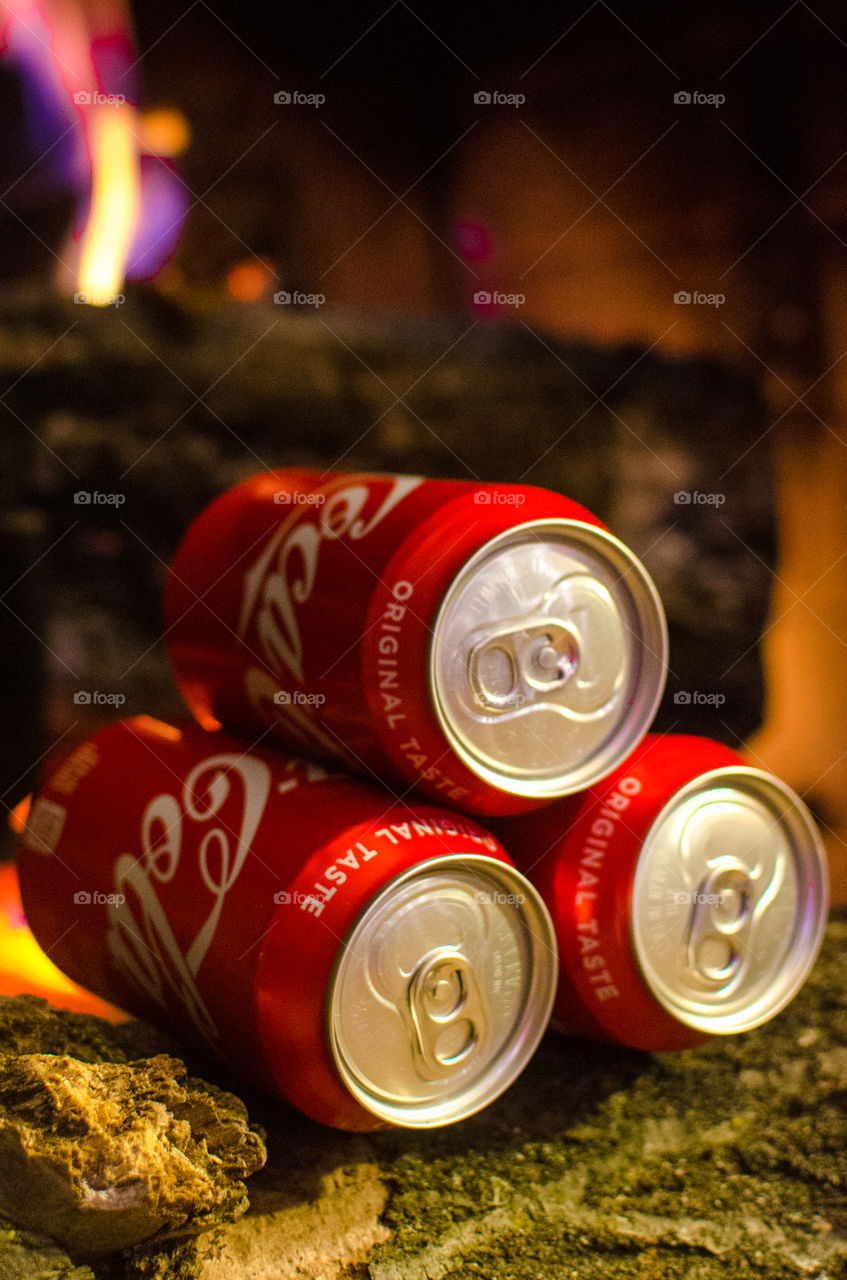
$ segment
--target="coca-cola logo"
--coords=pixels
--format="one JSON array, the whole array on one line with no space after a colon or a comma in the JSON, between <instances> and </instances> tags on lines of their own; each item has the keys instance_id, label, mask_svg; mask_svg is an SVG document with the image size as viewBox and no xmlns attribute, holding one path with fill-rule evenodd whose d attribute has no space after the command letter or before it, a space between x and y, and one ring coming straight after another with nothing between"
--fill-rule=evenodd
<instances>
[{"instance_id":1,"label":"coca-cola logo","mask_svg":"<svg viewBox=\"0 0 847 1280\"><path fill-rule=\"evenodd\" d=\"M135 986L164 1009L172 1008L175 998L204 1037L213 1041L219 1033L198 988L196 976L215 938L226 898L240 875L267 803L271 782L271 770L265 762L242 754L222 753L203 760L186 777L178 795L162 792L147 804L141 820L141 855L122 854L113 867L115 889L125 902L110 904L108 944L114 961ZM172 884L186 858L196 861L178 889L194 902L204 889L208 909L187 950L181 949L156 888Z\"/></svg>"},{"instance_id":2,"label":"coca-cola logo","mask_svg":"<svg viewBox=\"0 0 847 1280\"><path fill-rule=\"evenodd\" d=\"M304 678L302 640L298 618L298 608L309 600L314 589L322 546L346 538L354 542L366 538L405 497L422 483L421 477L376 478L366 483L360 480L328 493L322 506L296 512L272 534L258 558L245 575L244 590L238 633L243 638L253 623L258 645L270 669L280 675L288 671L301 685ZM385 496L373 511L373 496L382 492Z\"/></svg>"}]
</instances>

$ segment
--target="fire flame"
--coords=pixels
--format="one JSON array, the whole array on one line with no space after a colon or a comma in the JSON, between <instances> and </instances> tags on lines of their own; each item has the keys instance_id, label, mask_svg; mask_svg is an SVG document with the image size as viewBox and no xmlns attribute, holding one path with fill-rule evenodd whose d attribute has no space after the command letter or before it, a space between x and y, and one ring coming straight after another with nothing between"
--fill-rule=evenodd
<instances>
[{"instance_id":1,"label":"fire flame","mask_svg":"<svg viewBox=\"0 0 847 1280\"><path fill-rule=\"evenodd\" d=\"M188 209L188 194L170 161L187 147L191 130L179 110L164 107L145 115L138 110L140 88L128 0L0 0L0 55L12 61L22 82L30 144L38 156L31 168L76 192L77 216L73 237L60 254L59 287L76 293L76 301L104 305L121 302L123 278L152 278L174 252Z\"/></svg>"},{"instance_id":2,"label":"fire flame","mask_svg":"<svg viewBox=\"0 0 847 1280\"><path fill-rule=\"evenodd\" d=\"M0 995L33 994L45 998L54 1006L93 1014L113 1022L128 1021L128 1015L74 983L62 973L41 949L27 925L23 911L15 865L0 863Z\"/></svg>"},{"instance_id":3,"label":"fire flame","mask_svg":"<svg viewBox=\"0 0 847 1280\"><path fill-rule=\"evenodd\" d=\"M91 207L82 240L78 280L79 290L88 302L97 305L108 305L114 301L122 286L125 265L138 222L141 204L141 187L135 131L135 110L126 103L119 106L104 106L93 112L89 130L92 171Z\"/></svg>"},{"instance_id":4,"label":"fire flame","mask_svg":"<svg viewBox=\"0 0 847 1280\"><path fill-rule=\"evenodd\" d=\"M23 798L11 811L8 817L8 824L10 828L16 835L20 835L23 831L26 825L30 810L32 801L32 795L30 794Z\"/></svg>"}]
</instances>

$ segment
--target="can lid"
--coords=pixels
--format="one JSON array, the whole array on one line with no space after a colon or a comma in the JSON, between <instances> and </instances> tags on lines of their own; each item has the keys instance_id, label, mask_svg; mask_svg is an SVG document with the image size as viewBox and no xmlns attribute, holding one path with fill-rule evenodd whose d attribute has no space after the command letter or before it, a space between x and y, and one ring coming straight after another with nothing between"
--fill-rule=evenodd
<instances>
[{"instance_id":1,"label":"can lid","mask_svg":"<svg viewBox=\"0 0 847 1280\"><path fill-rule=\"evenodd\" d=\"M646 836L634 878L631 923L635 955L654 997L680 1022L709 1033L736 1033L762 1024L782 1009L802 987L816 957L825 927L828 903L828 881L825 855L815 823L802 801L785 784L766 772L738 766L709 771L679 790L658 816Z\"/></svg>"},{"instance_id":2,"label":"can lid","mask_svg":"<svg viewBox=\"0 0 847 1280\"><path fill-rule=\"evenodd\" d=\"M663 692L667 663L667 633L663 609L654 584L636 556L607 531L578 521L556 519L523 523L488 541L463 567L450 586L435 618L430 655L430 683L436 714L452 747L473 772L499 789L527 797L550 798L583 789L608 774L632 750L648 728Z\"/></svg>"},{"instance_id":3,"label":"can lid","mask_svg":"<svg viewBox=\"0 0 847 1280\"><path fill-rule=\"evenodd\" d=\"M492 1101L516 1078L534 1052L548 1023L555 994L558 966L554 929L543 903L531 885L512 866L484 856L446 855L412 867L388 882L352 924L337 958L327 997L329 1042L338 1072L353 1095L367 1110L399 1126L418 1128L440 1126L468 1117Z\"/></svg>"}]
</instances>

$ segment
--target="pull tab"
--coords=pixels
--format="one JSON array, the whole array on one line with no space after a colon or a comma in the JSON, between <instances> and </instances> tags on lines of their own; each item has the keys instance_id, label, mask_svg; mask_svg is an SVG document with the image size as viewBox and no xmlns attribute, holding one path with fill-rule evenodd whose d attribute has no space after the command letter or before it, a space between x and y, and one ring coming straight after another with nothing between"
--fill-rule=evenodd
<instances>
[{"instance_id":1,"label":"pull tab","mask_svg":"<svg viewBox=\"0 0 847 1280\"><path fill-rule=\"evenodd\" d=\"M684 941L688 968L708 987L718 993L741 979L756 953L756 937L763 916L778 893L785 877L785 850L762 819L736 807L721 815L721 821L709 820L708 807L690 821L680 849L692 870L696 889L679 896L691 904ZM720 845L734 847L734 851L719 852ZM696 865L700 864L701 874L698 881Z\"/></svg>"},{"instance_id":2,"label":"pull tab","mask_svg":"<svg viewBox=\"0 0 847 1280\"><path fill-rule=\"evenodd\" d=\"M778 864L769 882L759 884L764 878L764 867L759 863L752 871L733 858L718 859L693 895L686 941L688 965L698 976L716 990L726 987L742 973L755 953L755 934L760 920L782 883L782 863Z\"/></svg>"},{"instance_id":3,"label":"pull tab","mask_svg":"<svg viewBox=\"0 0 847 1280\"><path fill-rule=\"evenodd\" d=\"M748 949L755 887L746 868L734 859L725 857L712 867L693 893L681 897L692 899L686 938L687 961L690 968L715 989L723 987L733 980L741 968Z\"/></svg>"},{"instance_id":4,"label":"pull tab","mask_svg":"<svg viewBox=\"0 0 847 1280\"><path fill-rule=\"evenodd\" d=\"M593 719L607 715L618 699L625 676L627 639L620 612L606 587L592 576L578 572L561 578L530 612L472 630L463 641L468 682L464 696L466 710L480 717L503 716L551 704L574 721Z\"/></svg>"},{"instance_id":5,"label":"pull tab","mask_svg":"<svg viewBox=\"0 0 847 1280\"><path fill-rule=\"evenodd\" d=\"M418 1073L425 1079L437 1079L447 1077L463 1066L474 1052L478 1051L488 1037L489 1020L484 998L469 961L456 949L441 946L425 956L410 978L407 989L408 1009L411 1021L413 1055Z\"/></svg>"},{"instance_id":6,"label":"pull tab","mask_svg":"<svg viewBox=\"0 0 847 1280\"><path fill-rule=\"evenodd\" d=\"M535 693L549 694L564 684L578 666L580 657L578 637L569 624L554 618L541 617L532 619L512 620L488 631L471 649L468 656L468 671L475 704L487 712L513 711L532 699Z\"/></svg>"}]
</instances>

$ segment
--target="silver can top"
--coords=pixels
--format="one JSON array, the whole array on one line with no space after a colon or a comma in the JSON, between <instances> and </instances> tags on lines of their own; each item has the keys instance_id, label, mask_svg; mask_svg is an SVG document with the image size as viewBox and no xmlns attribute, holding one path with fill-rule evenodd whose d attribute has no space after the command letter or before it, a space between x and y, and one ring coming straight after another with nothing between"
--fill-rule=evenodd
<instances>
[{"instance_id":1,"label":"silver can top","mask_svg":"<svg viewBox=\"0 0 847 1280\"><path fill-rule=\"evenodd\" d=\"M633 749L649 727L663 691L667 666L667 633L663 609L654 584L639 560L610 533L582 522L558 519L521 524L488 541L463 567L446 594L435 620L430 653L430 687L438 719L452 747L475 774L504 791L527 797L550 798L582 790L609 773Z\"/></svg>"},{"instance_id":2,"label":"silver can top","mask_svg":"<svg viewBox=\"0 0 847 1280\"><path fill-rule=\"evenodd\" d=\"M816 826L803 802L783 783L767 773L741 766L718 769L704 774L677 792L652 824L644 843L634 879L631 924L635 953L645 979L659 1002L680 1022L708 1033L736 1033L758 1026L780 1011L801 988L817 955L827 918L828 881L825 855Z\"/></svg>"},{"instance_id":3,"label":"silver can top","mask_svg":"<svg viewBox=\"0 0 847 1280\"><path fill-rule=\"evenodd\" d=\"M329 1044L339 1073L353 1096L370 1112L401 1127L422 1128L449 1124L477 1112L504 1091L528 1062L547 1026L555 994L558 966L554 929L542 900L521 874L508 865L484 856L449 855L417 865L389 881L352 924L337 958L327 998Z\"/></svg>"}]
</instances>

